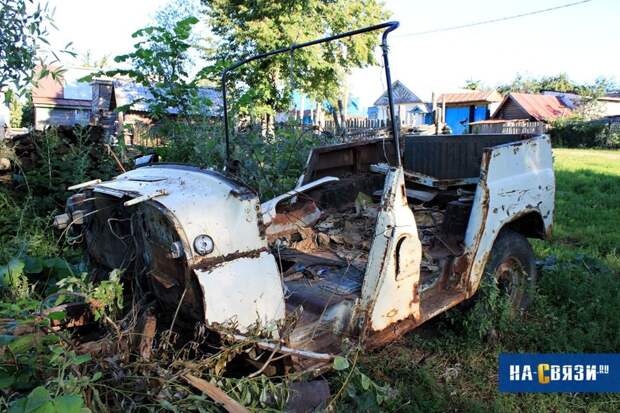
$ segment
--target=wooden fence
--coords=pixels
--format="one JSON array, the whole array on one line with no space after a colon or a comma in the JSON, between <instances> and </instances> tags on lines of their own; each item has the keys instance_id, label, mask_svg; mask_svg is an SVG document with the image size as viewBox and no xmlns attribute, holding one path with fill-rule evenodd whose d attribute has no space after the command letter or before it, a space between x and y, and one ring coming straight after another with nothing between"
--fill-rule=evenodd
<instances>
[{"instance_id":1,"label":"wooden fence","mask_svg":"<svg viewBox=\"0 0 620 413\"><path fill-rule=\"evenodd\" d=\"M354 118L345 120L345 127L339 131L333 120L326 120L323 127L323 131L340 137L343 142L349 142L361 140L364 140L387 136L387 129L388 125L385 120L367 119L359 119Z\"/></svg>"},{"instance_id":2,"label":"wooden fence","mask_svg":"<svg viewBox=\"0 0 620 413\"><path fill-rule=\"evenodd\" d=\"M387 127L385 120L369 119L359 119L353 118L345 120L345 128L350 130L361 129L382 129ZM324 129L327 130L332 131L336 129L336 126L333 120L326 120L325 122Z\"/></svg>"}]
</instances>

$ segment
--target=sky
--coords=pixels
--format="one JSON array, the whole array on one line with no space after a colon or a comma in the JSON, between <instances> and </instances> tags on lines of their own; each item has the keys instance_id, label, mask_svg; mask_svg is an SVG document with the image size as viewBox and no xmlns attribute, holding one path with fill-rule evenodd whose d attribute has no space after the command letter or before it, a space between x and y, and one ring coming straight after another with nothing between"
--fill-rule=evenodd
<instances>
[{"instance_id":1,"label":"sky","mask_svg":"<svg viewBox=\"0 0 620 413\"><path fill-rule=\"evenodd\" d=\"M386 0L386 7L392 14L390 19L400 21L400 27L389 36L392 80L400 80L423 100L430 101L432 92L440 93L461 88L467 80L479 80L490 87L509 82L518 74L529 76L554 75L564 71L572 80L591 83L598 77L604 76L620 82L620 0L592 0L588 3L527 17L464 29L414 36L408 34L530 12L577 1L567 0ZM90 50L95 58L105 55L115 56L131 50L134 40L130 36L134 31L150 24L156 10L168 0L49 0L50 6L55 7L55 21L59 30L51 35L52 45L61 46L72 40L76 52ZM350 93L361 99L362 107L371 105L385 89L385 81L381 67L372 67L353 71L349 79Z\"/></svg>"}]
</instances>

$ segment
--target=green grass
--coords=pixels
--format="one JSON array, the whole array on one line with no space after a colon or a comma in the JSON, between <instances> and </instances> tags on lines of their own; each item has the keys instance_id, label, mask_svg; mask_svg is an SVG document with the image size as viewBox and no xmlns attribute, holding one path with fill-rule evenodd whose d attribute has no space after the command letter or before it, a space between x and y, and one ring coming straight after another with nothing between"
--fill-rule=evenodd
<instances>
[{"instance_id":1,"label":"green grass","mask_svg":"<svg viewBox=\"0 0 620 413\"><path fill-rule=\"evenodd\" d=\"M535 250L539 258L555 255L557 264L544 268L533 302L527 314L498 327L492 339L479 337L473 329L464 327L468 314L455 309L382 349L362 357L362 369L377 382L391 386L394 390L394 398L384 407L386 411L437 412L455 411L540 412L605 412L620 411L620 395L526 394L522 395L502 394L497 391L497 360L500 352L620 352L620 259L618 249L620 245L620 151L556 149L554 153L557 185L554 240L535 242Z\"/></svg>"},{"instance_id":2,"label":"green grass","mask_svg":"<svg viewBox=\"0 0 620 413\"><path fill-rule=\"evenodd\" d=\"M556 208L553 243L536 243L537 252L542 255L554 254L563 257L576 253L588 254L602 259L612 268L620 273L620 151L565 149L554 149L556 181Z\"/></svg>"}]
</instances>

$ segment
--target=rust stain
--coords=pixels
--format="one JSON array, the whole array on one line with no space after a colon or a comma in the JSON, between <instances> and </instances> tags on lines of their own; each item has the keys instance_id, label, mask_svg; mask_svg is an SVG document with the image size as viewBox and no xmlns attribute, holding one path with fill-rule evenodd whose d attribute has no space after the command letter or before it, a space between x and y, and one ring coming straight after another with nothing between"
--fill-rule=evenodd
<instances>
[{"instance_id":1,"label":"rust stain","mask_svg":"<svg viewBox=\"0 0 620 413\"><path fill-rule=\"evenodd\" d=\"M223 263L241 258L258 258L261 253L268 251L268 247L264 247L259 249L241 252L238 251L221 256L218 257L197 259L192 267L192 270L208 271L217 266Z\"/></svg>"}]
</instances>

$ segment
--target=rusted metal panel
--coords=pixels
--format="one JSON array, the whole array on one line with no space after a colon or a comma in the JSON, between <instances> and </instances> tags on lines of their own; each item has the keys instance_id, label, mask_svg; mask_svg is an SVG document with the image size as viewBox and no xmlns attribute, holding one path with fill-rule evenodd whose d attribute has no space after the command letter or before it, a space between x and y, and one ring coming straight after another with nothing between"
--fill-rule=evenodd
<instances>
[{"instance_id":1,"label":"rusted metal panel","mask_svg":"<svg viewBox=\"0 0 620 413\"><path fill-rule=\"evenodd\" d=\"M387 173L380 211L377 218L374 237L371 246L362 290L361 303L362 307L367 308L367 324L371 331L383 330L391 324L409 317L419 319L419 300L414 297L420 274L420 266L422 250L413 213L407 204L403 168L393 168ZM409 263L406 267L402 262L404 257L398 255L405 252ZM401 240L406 240L406 251L400 251L403 245Z\"/></svg>"},{"instance_id":2,"label":"rusted metal panel","mask_svg":"<svg viewBox=\"0 0 620 413\"><path fill-rule=\"evenodd\" d=\"M284 303L282 283L275 260L267 250L267 240L261 232L261 217L259 200L253 192L226 177L210 171L167 165L163 166L138 168L121 175L111 181L95 184L93 192L119 197L118 203L126 199L144 199L143 203L132 204L125 201L125 209L136 208L136 211L155 206L159 213L141 214L146 230L146 243L151 269L151 279L159 299L165 301L168 308L181 301L183 309L202 309L206 323L231 323L243 331L256 324L274 330L275 323L284 317ZM182 240L182 257L179 262L170 260L169 254L178 238L166 235L167 222L156 222L158 216L173 223L174 231ZM205 234L213 240L213 250L202 256L197 252L194 240ZM202 299L202 306L195 302L197 297Z\"/></svg>"},{"instance_id":3,"label":"rusted metal panel","mask_svg":"<svg viewBox=\"0 0 620 413\"><path fill-rule=\"evenodd\" d=\"M496 237L501 229L507 224L526 213L533 212L539 214L543 221L546 233L550 233L552 225L554 208L555 183L551 145L549 137L542 135L528 140L501 145L485 150L481 167L481 180L474 197L474 205L465 236L465 242L467 254L474 257L470 271L469 290L471 295L477 289L488 257Z\"/></svg>"},{"instance_id":4,"label":"rusted metal panel","mask_svg":"<svg viewBox=\"0 0 620 413\"><path fill-rule=\"evenodd\" d=\"M340 177L362 172L368 171L371 164L380 163L385 163L392 164L395 159L394 147L392 141L388 139L379 138L365 141L325 146L316 148L311 151L301 183L304 184L325 176L333 176Z\"/></svg>"}]
</instances>

